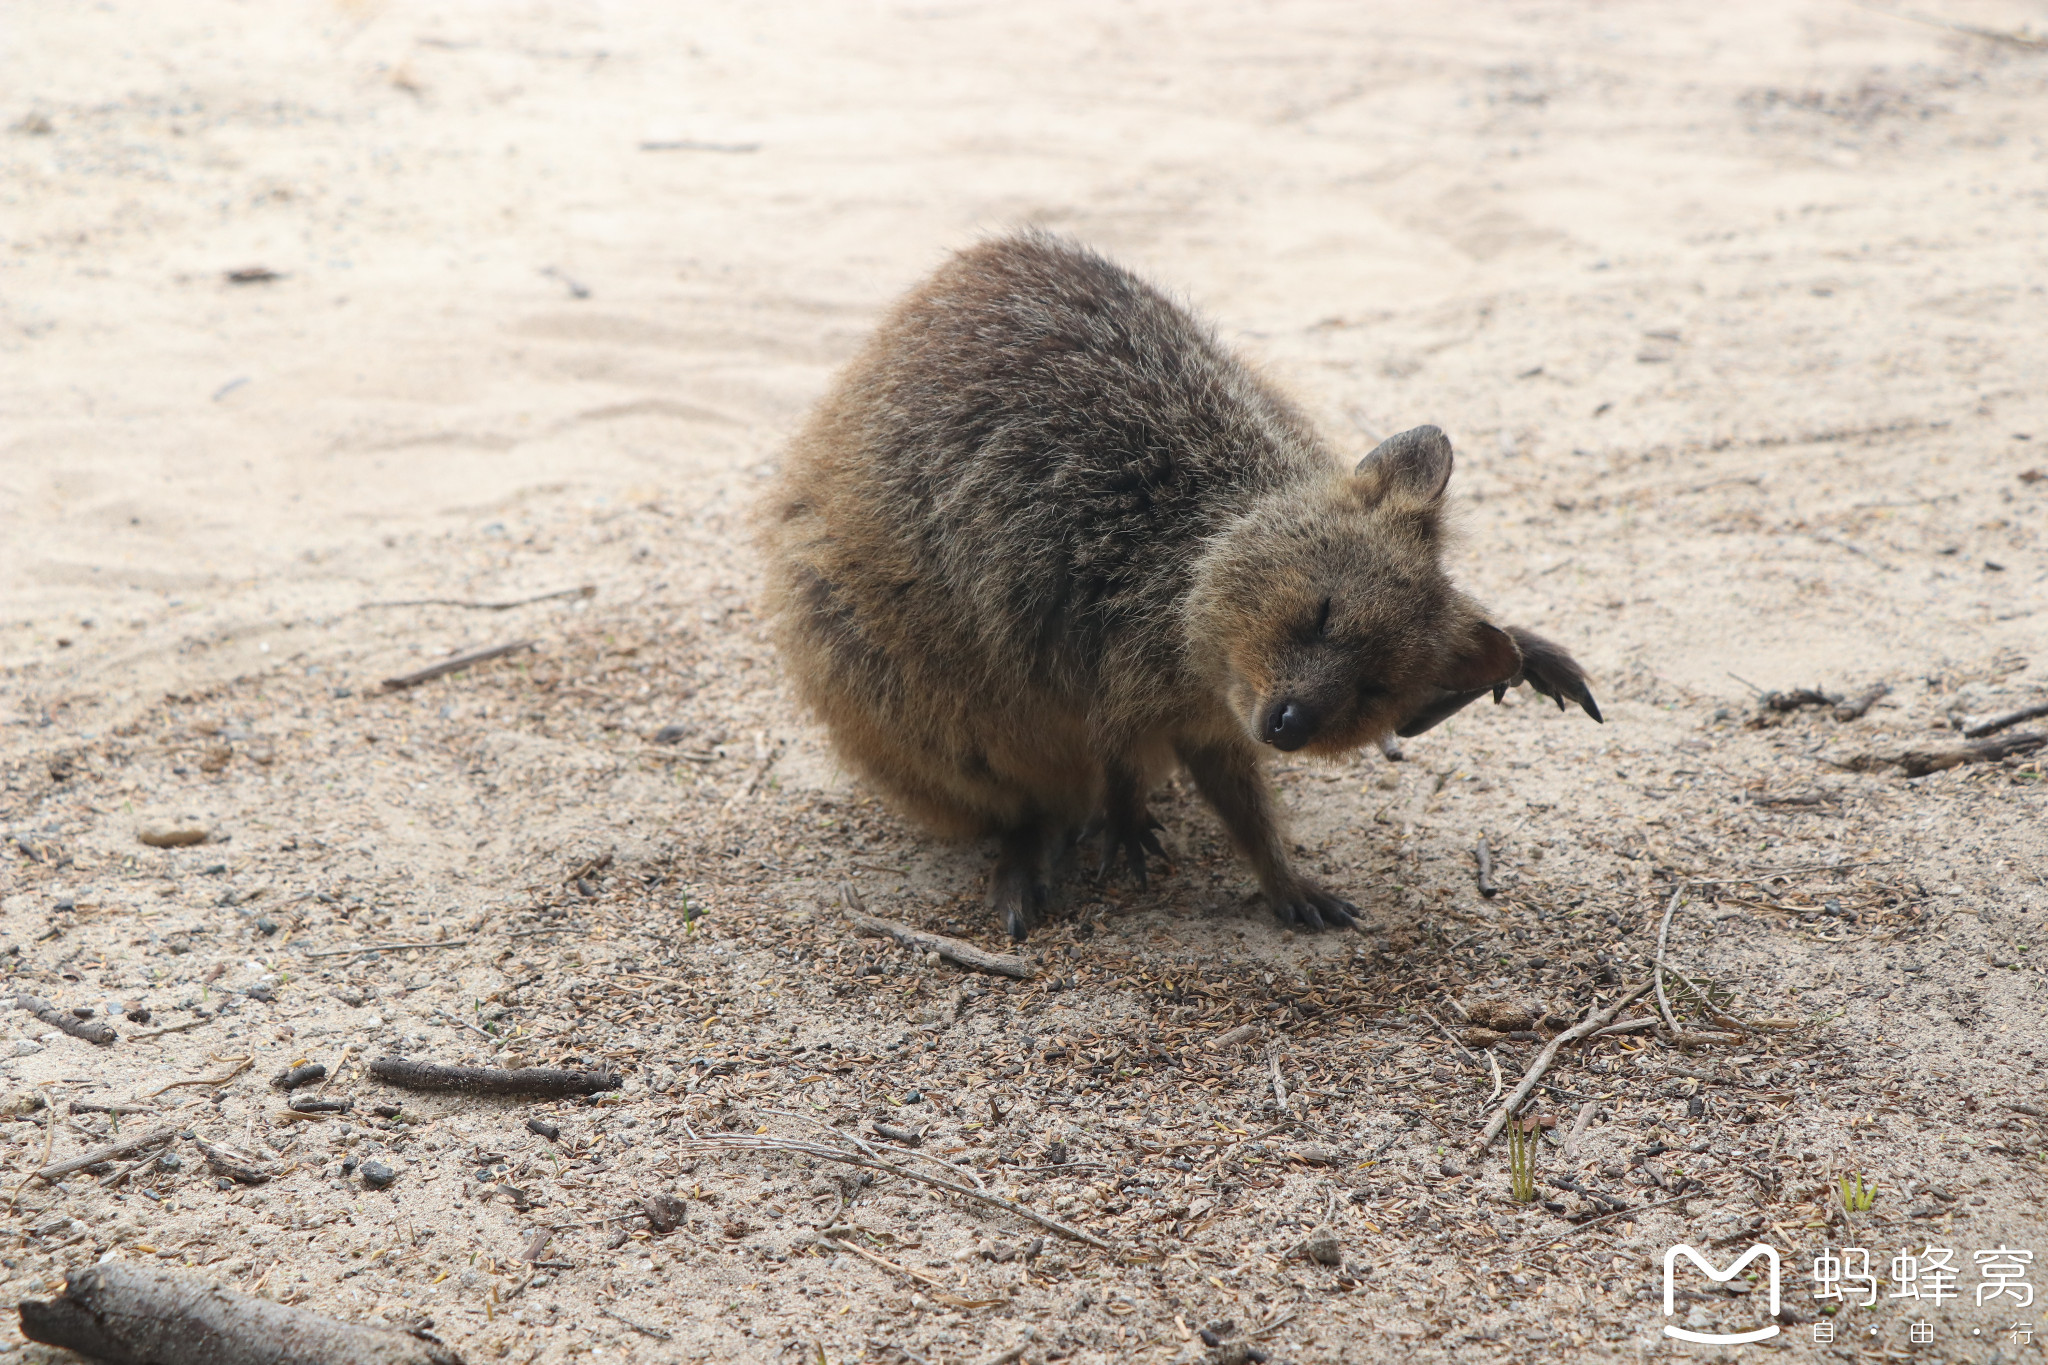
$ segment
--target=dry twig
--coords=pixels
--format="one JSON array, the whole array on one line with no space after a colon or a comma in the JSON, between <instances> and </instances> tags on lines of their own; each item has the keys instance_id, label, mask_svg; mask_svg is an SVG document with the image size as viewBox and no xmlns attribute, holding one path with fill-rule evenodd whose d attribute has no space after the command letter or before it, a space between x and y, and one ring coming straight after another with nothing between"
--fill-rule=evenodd
<instances>
[{"instance_id":1,"label":"dry twig","mask_svg":"<svg viewBox=\"0 0 2048 1365\"><path fill-rule=\"evenodd\" d=\"M1962 732L1966 739L1979 739L2028 720L2048 716L2048 702L2043 702L1988 718L1965 728Z\"/></svg>"},{"instance_id":2,"label":"dry twig","mask_svg":"<svg viewBox=\"0 0 2048 1365\"><path fill-rule=\"evenodd\" d=\"M253 1065L254 1058L252 1054L235 1060L236 1064L228 1071L217 1077L195 1077L169 1082L138 1098L147 1099L160 1095L171 1089L192 1086L218 1087L226 1084Z\"/></svg>"},{"instance_id":3,"label":"dry twig","mask_svg":"<svg viewBox=\"0 0 2048 1365\"><path fill-rule=\"evenodd\" d=\"M838 1148L815 1143L750 1134L712 1134L686 1140L679 1150L695 1150L706 1153L737 1150L781 1152L834 1161L892 1174L964 1197L991 1207L999 1208L1058 1235L1112 1252L1116 1246L1084 1230L995 1195L890 1163L853 1154Z\"/></svg>"},{"instance_id":4,"label":"dry twig","mask_svg":"<svg viewBox=\"0 0 2048 1365\"><path fill-rule=\"evenodd\" d=\"M420 606L440 606L491 611L503 611L526 605L564 598L586 598L594 596L597 590L595 584L586 584L578 587L547 592L515 600L490 602L456 599L434 598L377 601L360 604L358 610Z\"/></svg>"},{"instance_id":5,"label":"dry twig","mask_svg":"<svg viewBox=\"0 0 2048 1365\"><path fill-rule=\"evenodd\" d=\"M81 1170L168 1143L176 1137L177 1129L163 1128L138 1135L53 1164L47 1164L34 1172L31 1178L50 1183Z\"/></svg>"},{"instance_id":6,"label":"dry twig","mask_svg":"<svg viewBox=\"0 0 2048 1365\"><path fill-rule=\"evenodd\" d=\"M472 665L529 648L538 643L530 638L464 653L412 672L385 679L381 685L387 691L403 690L466 668Z\"/></svg>"},{"instance_id":7,"label":"dry twig","mask_svg":"<svg viewBox=\"0 0 2048 1365\"><path fill-rule=\"evenodd\" d=\"M963 967L1006 976L1020 980L1031 980L1036 974L1035 968L1023 957L988 952L964 941L915 929L898 923L869 915L851 884L842 884L839 892L845 912L855 925L866 932L889 937L914 950L937 953L940 957Z\"/></svg>"},{"instance_id":8,"label":"dry twig","mask_svg":"<svg viewBox=\"0 0 2048 1365\"><path fill-rule=\"evenodd\" d=\"M1596 1033L1616 1018L1622 1010L1651 991L1654 982L1646 982L1628 993L1606 1009L1593 1014L1551 1040L1531 1064L1521 1081L1489 1121L1474 1149L1475 1155L1485 1150L1504 1127L1509 1117L1533 1091L1564 1045Z\"/></svg>"},{"instance_id":9,"label":"dry twig","mask_svg":"<svg viewBox=\"0 0 2048 1365\"><path fill-rule=\"evenodd\" d=\"M263 1299L231 1293L203 1279L154 1268L108 1262L69 1274L62 1294L51 1301L29 1300L20 1305L21 1331L32 1340L61 1346L102 1361L151 1361L159 1365L247 1365L288 1360L295 1365L461 1365L461 1355L422 1332L347 1323Z\"/></svg>"}]
</instances>

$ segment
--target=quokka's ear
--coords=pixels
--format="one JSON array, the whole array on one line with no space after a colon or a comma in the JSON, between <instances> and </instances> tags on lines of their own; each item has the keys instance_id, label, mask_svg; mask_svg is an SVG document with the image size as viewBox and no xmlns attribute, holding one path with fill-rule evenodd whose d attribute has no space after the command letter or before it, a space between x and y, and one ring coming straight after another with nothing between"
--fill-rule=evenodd
<instances>
[{"instance_id":1,"label":"quokka's ear","mask_svg":"<svg viewBox=\"0 0 2048 1365\"><path fill-rule=\"evenodd\" d=\"M1376 502L1394 493L1418 504L1432 504L1442 497L1452 470L1453 458L1452 447L1446 435L1435 425L1425 425L1388 437L1362 459L1353 474L1371 486L1370 498Z\"/></svg>"},{"instance_id":2,"label":"quokka's ear","mask_svg":"<svg viewBox=\"0 0 2048 1365\"><path fill-rule=\"evenodd\" d=\"M1516 679L1522 667L1522 656L1515 642L1507 633L1488 623L1481 622L1474 625L1466 640L1454 654L1444 662L1435 681L1439 687L1452 692L1476 692Z\"/></svg>"}]
</instances>

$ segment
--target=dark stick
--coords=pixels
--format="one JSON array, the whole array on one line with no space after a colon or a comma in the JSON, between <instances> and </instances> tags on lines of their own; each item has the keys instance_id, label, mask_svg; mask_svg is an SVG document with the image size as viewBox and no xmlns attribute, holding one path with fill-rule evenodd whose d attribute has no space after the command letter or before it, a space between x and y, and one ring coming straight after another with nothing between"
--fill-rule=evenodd
<instances>
[{"instance_id":1,"label":"dark stick","mask_svg":"<svg viewBox=\"0 0 2048 1365\"><path fill-rule=\"evenodd\" d=\"M117 1041L118 1035L113 1028L102 1020L84 1019L39 997L20 994L15 1003L17 1008L28 1011L43 1023L71 1035L102 1046L109 1045Z\"/></svg>"},{"instance_id":2,"label":"dark stick","mask_svg":"<svg viewBox=\"0 0 2048 1365\"><path fill-rule=\"evenodd\" d=\"M320 958L391 951L422 949L442 949L468 945L472 940L467 938L426 942L405 942L363 945L355 947L308 952L304 955L311 958Z\"/></svg>"},{"instance_id":3,"label":"dark stick","mask_svg":"<svg viewBox=\"0 0 2048 1365\"><path fill-rule=\"evenodd\" d=\"M50 1183L86 1168L140 1152L148 1148L164 1144L176 1137L177 1129L165 1128L155 1130L99 1148L87 1153L45 1166L34 1173L34 1178Z\"/></svg>"},{"instance_id":4,"label":"dark stick","mask_svg":"<svg viewBox=\"0 0 2048 1365\"><path fill-rule=\"evenodd\" d=\"M2048 701L1992 717L1964 729L1963 733L1966 738L1978 739L2022 722L2048 715Z\"/></svg>"},{"instance_id":5,"label":"dark stick","mask_svg":"<svg viewBox=\"0 0 2048 1365\"><path fill-rule=\"evenodd\" d=\"M393 691L406 689L484 661L499 657L532 647L537 641L529 639L477 650L450 658L417 671L385 679L382 684L384 689Z\"/></svg>"},{"instance_id":6,"label":"dark stick","mask_svg":"<svg viewBox=\"0 0 2048 1365\"><path fill-rule=\"evenodd\" d=\"M1834 718L1839 722L1847 722L1861 718L1877 701L1890 692L1890 685L1881 683L1837 705L1834 710Z\"/></svg>"},{"instance_id":7,"label":"dark stick","mask_svg":"<svg viewBox=\"0 0 2048 1365\"><path fill-rule=\"evenodd\" d=\"M18 1305L23 1336L111 1363L152 1362L156 1365L373 1365L462 1365L461 1355L425 1333L347 1323L295 1308L230 1292L198 1277L120 1263L107 1263L69 1274L62 1295L50 1301L27 1300Z\"/></svg>"},{"instance_id":8,"label":"dark stick","mask_svg":"<svg viewBox=\"0 0 2048 1365\"><path fill-rule=\"evenodd\" d=\"M1492 878L1492 859L1487 840L1483 836L1478 843L1475 852L1477 863L1477 888L1482 896L1489 899L1498 894L1498 888Z\"/></svg>"},{"instance_id":9,"label":"dark stick","mask_svg":"<svg viewBox=\"0 0 2048 1365\"><path fill-rule=\"evenodd\" d=\"M666 1330L641 1323L617 1313L605 1306L599 1306L598 1313L619 1322L637 1332L663 1342L672 1341L672 1333Z\"/></svg>"},{"instance_id":10,"label":"dark stick","mask_svg":"<svg viewBox=\"0 0 2048 1365\"><path fill-rule=\"evenodd\" d=\"M544 1097L582 1096L622 1088L624 1079L615 1073L533 1068L510 1070L443 1065L384 1056L369 1063L369 1076L400 1088L419 1090L454 1090L480 1094L525 1095Z\"/></svg>"},{"instance_id":11,"label":"dark stick","mask_svg":"<svg viewBox=\"0 0 2048 1365\"><path fill-rule=\"evenodd\" d=\"M516 600L491 602L436 598L395 600L364 603L357 610L419 606L441 606L492 611L503 611L526 605L568 597L593 597L597 590L595 584L587 584L579 587L554 591Z\"/></svg>"},{"instance_id":12,"label":"dark stick","mask_svg":"<svg viewBox=\"0 0 2048 1365\"><path fill-rule=\"evenodd\" d=\"M868 933L886 936L917 951L938 953L940 957L963 967L1024 980L1031 980L1037 974L1030 962L1019 956L993 953L957 939L924 931L867 914L857 893L850 884L842 884L840 894L846 914L855 925Z\"/></svg>"},{"instance_id":13,"label":"dark stick","mask_svg":"<svg viewBox=\"0 0 2048 1365\"><path fill-rule=\"evenodd\" d=\"M1911 778L1972 763L1995 762L2011 755L2029 753L2048 744L2048 733L2027 732L1996 738L1986 739L1944 749L1924 750L1908 750L1889 762L1895 763Z\"/></svg>"}]
</instances>

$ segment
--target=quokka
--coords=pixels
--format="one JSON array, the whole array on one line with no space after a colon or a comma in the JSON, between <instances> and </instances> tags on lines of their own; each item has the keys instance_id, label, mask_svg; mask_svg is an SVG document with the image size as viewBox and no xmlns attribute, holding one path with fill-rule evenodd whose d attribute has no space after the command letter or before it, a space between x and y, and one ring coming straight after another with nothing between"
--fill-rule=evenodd
<instances>
[{"instance_id":1,"label":"quokka","mask_svg":"<svg viewBox=\"0 0 2048 1365\"><path fill-rule=\"evenodd\" d=\"M1020 940L1047 905L1049 871L1072 844L1099 829L1104 873L1120 860L1142 883L1148 854L1162 853L1146 796L1178 764L1221 819L1282 924L1308 929L1352 923L1357 907L1294 870L1260 759L1267 749L1329 755L1427 728L1478 697L1522 683L1601 719L1581 670L1566 651L1528 631L1495 626L1440 565L1451 443L1427 425L1388 439L1348 472L1294 404L1234 357L1191 314L1105 258L1052 235L1029 231L964 250L900 303L842 375L793 443L761 517L772 616L787 670L851 767L908 814L946 837L998 836L991 905Z\"/></svg>"}]
</instances>

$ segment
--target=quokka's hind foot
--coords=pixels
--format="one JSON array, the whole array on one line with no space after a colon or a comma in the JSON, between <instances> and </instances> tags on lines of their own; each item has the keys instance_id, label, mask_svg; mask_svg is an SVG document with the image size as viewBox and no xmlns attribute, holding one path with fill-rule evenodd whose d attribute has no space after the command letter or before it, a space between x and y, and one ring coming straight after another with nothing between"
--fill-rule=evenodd
<instances>
[{"instance_id":1,"label":"quokka's hind foot","mask_svg":"<svg viewBox=\"0 0 2048 1365\"><path fill-rule=\"evenodd\" d=\"M1047 879L1044 830L1034 825L1005 833L992 875L989 894L990 904L1014 941L1023 941L1044 916L1050 902L1050 891Z\"/></svg>"}]
</instances>

